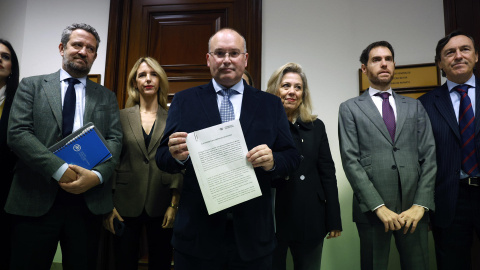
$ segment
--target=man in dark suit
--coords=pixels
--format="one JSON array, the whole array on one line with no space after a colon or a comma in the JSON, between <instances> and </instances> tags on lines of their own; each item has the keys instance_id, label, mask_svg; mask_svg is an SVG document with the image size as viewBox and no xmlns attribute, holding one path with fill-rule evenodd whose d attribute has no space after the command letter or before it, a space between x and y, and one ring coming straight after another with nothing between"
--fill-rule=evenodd
<instances>
[{"instance_id":1,"label":"man in dark suit","mask_svg":"<svg viewBox=\"0 0 480 270\"><path fill-rule=\"evenodd\" d=\"M425 211L434 210L433 195L436 170L433 135L427 114L419 101L399 95L392 91L390 84L393 78L395 66L393 48L387 41L379 41L371 44L363 51L360 58L362 71L368 78L371 86L362 95L342 103L339 110L339 125L340 147L343 167L354 192L353 205L353 218L359 232L361 253L361 269L387 269L391 238L393 233L400 256L401 268L405 270L419 269L428 270L428 215L424 215Z\"/></svg>"},{"instance_id":2,"label":"man in dark suit","mask_svg":"<svg viewBox=\"0 0 480 270\"><path fill-rule=\"evenodd\" d=\"M480 174L478 167L480 154L479 150L480 144L480 117L474 117L479 115L480 89L480 80L473 75L475 65L478 60L478 49L475 44L473 38L459 31L455 31L440 40L437 45L435 60L442 73L447 79L446 83L419 98L426 110L431 120L437 151L437 157L438 173L436 179L435 197L436 211L432 215L433 231L438 269L446 269L471 270L471 249L473 238L473 230L480 237Z\"/></svg>"},{"instance_id":3,"label":"man in dark suit","mask_svg":"<svg viewBox=\"0 0 480 270\"><path fill-rule=\"evenodd\" d=\"M108 181L116 163L120 152L122 135L118 107L115 96L111 91L87 79L87 75L96 57L100 40L95 28L85 24L71 24L63 32L59 49L62 59L62 69L52 74L26 78L21 81L12 106L9 122L8 144L19 157L12 185L5 208L7 212L14 215L12 242L12 254L11 269L50 269L59 240L63 253L63 269L95 269L102 215L112 210L111 185ZM105 138L113 158L89 170L78 166L69 165L48 150L53 144L88 122L93 122Z\"/></svg>"},{"instance_id":4,"label":"man in dark suit","mask_svg":"<svg viewBox=\"0 0 480 270\"><path fill-rule=\"evenodd\" d=\"M181 199L174 227L173 245L175 249L175 268L179 270L190 269L271 269L272 255L275 245L270 184L272 179L287 175L295 169L300 161L291 136L285 112L279 98L248 86L241 78L247 63L248 57L245 40L239 33L232 29L222 29L212 36L209 42L209 51L206 56L213 78L209 84L188 89L176 94L171 105L166 125L164 138L157 152L157 163L160 169L171 173L175 173L185 169L184 182ZM187 133L222 123L220 109L229 104L232 108L232 117L239 118L249 152L246 157L253 165L262 192L261 196L209 216L207 211L192 164L186 144ZM226 89L231 89L232 93L228 102L223 100L222 94L228 95Z\"/></svg>"}]
</instances>

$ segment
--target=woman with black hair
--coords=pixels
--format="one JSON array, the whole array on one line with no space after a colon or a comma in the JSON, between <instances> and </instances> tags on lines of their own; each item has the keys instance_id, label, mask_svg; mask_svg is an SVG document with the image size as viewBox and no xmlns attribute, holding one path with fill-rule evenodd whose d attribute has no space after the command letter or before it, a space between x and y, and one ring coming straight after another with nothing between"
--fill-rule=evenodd
<instances>
[{"instance_id":1,"label":"woman with black hair","mask_svg":"<svg viewBox=\"0 0 480 270\"><path fill-rule=\"evenodd\" d=\"M0 252L0 261L4 269L8 269L10 258L10 237L11 233L10 216L5 212L4 207L10 188L12 180L14 166L17 159L15 155L10 149L7 144L7 132L10 109L13 99L19 83L19 68L18 59L12 45L4 39L0 39L0 172L1 176L0 187L0 243L4 243L5 247L3 248L4 252Z\"/></svg>"}]
</instances>

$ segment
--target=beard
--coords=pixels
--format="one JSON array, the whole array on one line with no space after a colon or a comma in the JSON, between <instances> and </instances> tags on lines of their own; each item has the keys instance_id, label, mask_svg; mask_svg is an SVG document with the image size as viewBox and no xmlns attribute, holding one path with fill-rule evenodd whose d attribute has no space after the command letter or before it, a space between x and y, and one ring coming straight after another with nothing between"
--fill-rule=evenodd
<instances>
[{"instance_id":1,"label":"beard","mask_svg":"<svg viewBox=\"0 0 480 270\"><path fill-rule=\"evenodd\" d=\"M388 78L382 79L384 78L380 79L379 77L373 77L369 78L372 84L382 86L384 87L389 85L393 79L394 78L393 75Z\"/></svg>"},{"instance_id":2,"label":"beard","mask_svg":"<svg viewBox=\"0 0 480 270\"><path fill-rule=\"evenodd\" d=\"M91 67L86 61L84 65L80 65L75 62L64 57L63 60L63 64L65 71L66 71L71 75L78 78L87 76L90 71Z\"/></svg>"}]
</instances>

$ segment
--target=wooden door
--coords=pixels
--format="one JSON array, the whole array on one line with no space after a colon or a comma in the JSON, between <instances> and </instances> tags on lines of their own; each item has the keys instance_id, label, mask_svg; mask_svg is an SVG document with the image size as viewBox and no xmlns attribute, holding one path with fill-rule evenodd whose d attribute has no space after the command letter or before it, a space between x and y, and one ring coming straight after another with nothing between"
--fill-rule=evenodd
<instances>
[{"instance_id":1,"label":"wooden door","mask_svg":"<svg viewBox=\"0 0 480 270\"><path fill-rule=\"evenodd\" d=\"M261 65L261 0L111 0L109 28L105 77L105 86L116 93L119 104L122 109L128 96L126 92L126 80L131 68L138 58L144 56L151 56L158 60L167 73L170 85L170 98L177 92L187 88L207 83L212 78L206 63L207 44L209 37L222 27L231 27L240 32L247 39L247 50L250 55L248 69L257 84L260 85Z\"/></svg>"},{"instance_id":2,"label":"wooden door","mask_svg":"<svg viewBox=\"0 0 480 270\"><path fill-rule=\"evenodd\" d=\"M473 37L478 47L480 43L480 0L443 0L444 7L444 11L445 33L446 35L455 30L461 30L465 32ZM475 76L480 76L480 61L476 65L476 69ZM480 266L480 258L477 257L479 261L479 268Z\"/></svg>"}]
</instances>

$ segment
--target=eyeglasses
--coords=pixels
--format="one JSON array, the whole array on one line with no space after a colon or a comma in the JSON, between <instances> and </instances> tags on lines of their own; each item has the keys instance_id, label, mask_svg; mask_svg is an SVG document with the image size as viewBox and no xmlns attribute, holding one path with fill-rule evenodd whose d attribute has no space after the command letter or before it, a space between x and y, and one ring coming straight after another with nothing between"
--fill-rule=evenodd
<instances>
[{"instance_id":1,"label":"eyeglasses","mask_svg":"<svg viewBox=\"0 0 480 270\"><path fill-rule=\"evenodd\" d=\"M209 52L209 54L214 56L219 59L223 59L227 57L227 56L232 59L239 57L242 54L247 54L237 51L226 52L224 51L215 51L213 52Z\"/></svg>"}]
</instances>

